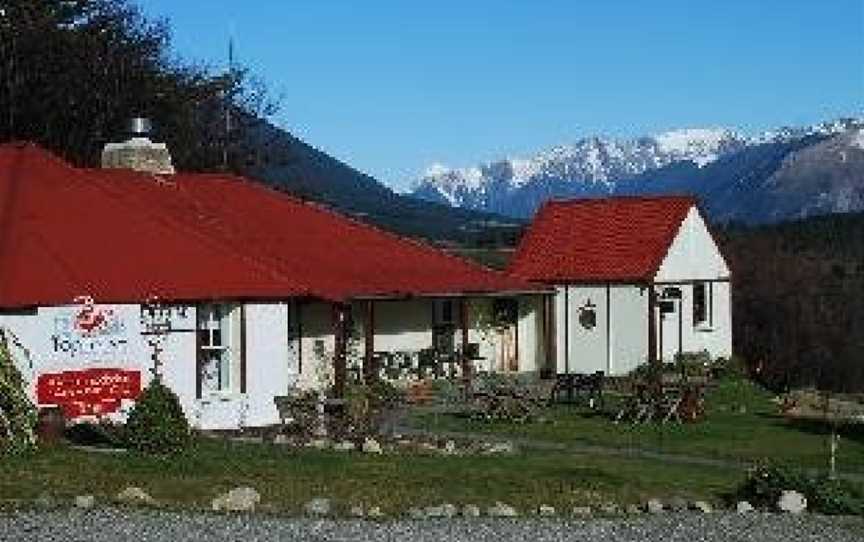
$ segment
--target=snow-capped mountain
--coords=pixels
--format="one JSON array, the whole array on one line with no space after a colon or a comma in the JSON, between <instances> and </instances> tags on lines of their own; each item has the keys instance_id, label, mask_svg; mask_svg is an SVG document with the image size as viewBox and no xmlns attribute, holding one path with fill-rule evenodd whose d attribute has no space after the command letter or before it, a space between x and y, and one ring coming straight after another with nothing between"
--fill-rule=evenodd
<instances>
[{"instance_id":1,"label":"snow-capped mountain","mask_svg":"<svg viewBox=\"0 0 864 542\"><path fill-rule=\"evenodd\" d=\"M529 157L509 158L472 167L454 169L438 164L431 166L414 186L413 195L453 206L494 212L519 217L530 217L539 205L551 197L591 197L616 194L658 193L674 191L695 193L705 197L708 191L720 188L726 180L723 174L748 177L734 157L740 156L754 161L750 165L764 175L765 156L773 156L772 150L783 153L795 150L800 142L814 142L864 128L864 119L841 119L807 127L787 127L755 136L747 136L733 130L722 128L696 128L675 130L655 135L628 140L594 137L582 139L572 144L558 146ZM704 181L698 186L697 179L710 179L709 187Z\"/></svg>"}]
</instances>

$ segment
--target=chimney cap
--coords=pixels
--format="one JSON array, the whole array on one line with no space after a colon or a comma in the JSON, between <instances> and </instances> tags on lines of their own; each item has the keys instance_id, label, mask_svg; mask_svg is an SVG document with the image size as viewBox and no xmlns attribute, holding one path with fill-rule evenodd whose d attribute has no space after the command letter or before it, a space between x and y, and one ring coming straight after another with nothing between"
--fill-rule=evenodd
<instances>
[{"instance_id":1,"label":"chimney cap","mask_svg":"<svg viewBox=\"0 0 864 542\"><path fill-rule=\"evenodd\" d=\"M128 127L129 133L135 136L146 136L151 133L153 128L151 120L145 117L134 117L129 120Z\"/></svg>"}]
</instances>

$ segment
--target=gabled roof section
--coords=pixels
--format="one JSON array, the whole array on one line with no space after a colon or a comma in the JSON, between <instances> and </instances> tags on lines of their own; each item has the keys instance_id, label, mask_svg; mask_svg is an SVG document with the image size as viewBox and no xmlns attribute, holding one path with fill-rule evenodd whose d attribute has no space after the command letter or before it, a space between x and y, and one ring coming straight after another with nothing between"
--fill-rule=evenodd
<instances>
[{"instance_id":1,"label":"gabled roof section","mask_svg":"<svg viewBox=\"0 0 864 542\"><path fill-rule=\"evenodd\" d=\"M665 196L661 197L618 197L597 199L555 200L546 203L538 212L531 226L519 245L507 272L522 279L550 284L597 282L643 282L651 280L657 271L689 210L697 204L695 198L687 196Z\"/></svg>"},{"instance_id":2,"label":"gabled roof section","mask_svg":"<svg viewBox=\"0 0 864 542\"><path fill-rule=\"evenodd\" d=\"M236 252L196 229L180 227L156 208L145 208L129 204L117 187L108 186L108 179L73 168L49 153L30 144L0 145L0 308L72 303L76 296L89 295L101 302L141 301L151 297L179 300L313 295L309 286L277 272L263 263Z\"/></svg>"},{"instance_id":3,"label":"gabled roof section","mask_svg":"<svg viewBox=\"0 0 864 542\"><path fill-rule=\"evenodd\" d=\"M134 302L157 296L167 300L254 299L313 297L336 301L365 297L538 291L537 287L414 241L404 239L245 180L227 175L184 174L161 176L124 170L75 169L47 152L30 144L0 145L0 308L71 303L76 296L89 295L101 302Z\"/></svg>"}]
</instances>

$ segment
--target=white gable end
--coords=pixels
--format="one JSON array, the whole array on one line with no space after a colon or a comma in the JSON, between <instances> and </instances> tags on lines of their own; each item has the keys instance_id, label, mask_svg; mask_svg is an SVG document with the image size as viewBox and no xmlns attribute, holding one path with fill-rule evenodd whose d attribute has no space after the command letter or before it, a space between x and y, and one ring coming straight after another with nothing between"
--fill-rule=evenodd
<instances>
[{"instance_id":1,"label":"white gable end","mask_svg":"<svg viewBox=\"0 0 864 542\"><path fill-rule=\"evenodd\" d=\"M724 279L730 276L729 269L697 208L691 207L655 276L657 282L669 281L702 280Z\"/></svg>"}]
</instances>

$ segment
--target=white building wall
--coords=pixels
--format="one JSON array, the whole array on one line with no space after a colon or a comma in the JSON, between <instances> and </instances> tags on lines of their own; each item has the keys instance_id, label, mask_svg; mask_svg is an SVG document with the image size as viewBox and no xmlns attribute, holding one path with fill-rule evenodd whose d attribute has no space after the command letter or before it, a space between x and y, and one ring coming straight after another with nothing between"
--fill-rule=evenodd
<instances>
[{"instance_id":1,"label":"white building wall","mask_svg":"<svg viewBox=\"0 0 864 542\"><path fill-rule=\"evenodd\" d=\"M568 285L556 289L556 305L558 353L558 373L593 373L597 371L607 371L607 351L606 286ZM594 314L593 326L586 321L584 326L579 316L592 310Z\"/></svg>"},{"instance_id":2,"label":"white building wall","mask_svg":"<svg viewBox=\"0 0 864 542\"><path fill-rule=\"evenodd\" d=\"M538 372L545 365L545 345L543 327L543 296L522 296L519 301L518 335L519 339L519 372Z\"/></svg>"},{"instance_id":3,"label":"white building wall","mask_svg":"<svg viewBox=\"0 0 864 542\"><path fill-rule=\"evenodd\" d=\"M661 324L658 317L658 336L662 332L664 361L673 361L678 349L678 336L681 335L681 348L683 352L695 352L707 349L713 358L730 356L732 352L732 328L730 270L698 210L694 207L689 212L655 276L658 294L667 286L679 287L682 292L682 300L676 303L676 314L667 316ZM693 325L693 282L704 281L709 285L711 296L709 323ZM679 333L678 312L680 310L681 328Z\"/></svg>"},{"instance_id":4,"label":"white building wall","mask_svg":"<svg viewBox=\"0 0 864 542\"><path fill-rule=\"evenodd\" d=\"M278 423L279 419L273 398L284 395L296 385L298 369L297 358L290 353L288 341L288 303L263 303L261 304L247 304L245 308L246 328L246 391L247 408L245 424L251 426L260 426Z\"/></svg>"},{"instance_id":5,"label":"white building wall","mask_svg":"<svg viewBox=\"0 0 864 542\"><path fill-rule=\"evenodd\" d=\"M625 375L647 360L648 356L648 292L647 288L631 285L611 285L610 290L610 325L611 359L610 368L607 373L611 375Z\"/></svg>"},{"instance_id":6,"label":"white building wall","mask_svg":"<svg viewBox=\"0 0 864 542\"><path fill-rule=\"evenodd\" d=\"M713 358L731 356L732 352L731 287L728 281L709 282L710 297L708 322L695 326L693 322L693 282L684 282L670 285L682 289L681 309L682 321L681 331L683 352L698 352L706 349ZM674 322L666 321L664 327L664 361L674 361L674 355L678 352L677 344L678 330L676 313ZM662 292L662 286L657 288Z\"/></svg>"},{"instance_id":7,"label":"white building wall","mask_svg":"<svg viewBox=\"0 0 864 542\"><path fill-rule=\"evenodd\" d=\"M704 280L727 279L730 275L729 269L705 223L697 209L692 207L683 221L677 235L673 241L655 276L655 282L673 282L685 280Z\"/></svg>"},{"instance_id":8,"label":"white building wall","mask_svg":"<svg viewBox=\"0 0 864 542\"><path fill-rule=\"evenodd\" d=\"M410 300L402 300L374 301L374 324L375 328L374 349L379 352L412 351L430 347L432 343L432 301L427 299L414 299ZM365 354L365 330L366 308L365 303L355 303L352 308L362 344L360 353ZM458 301L453 310L458 310Z\"/></svg>"},{"instance_id":9,"label":"white building wall","mask_svg":"<svg viewBox=\"0 0 864 542\"><path fill-rule=\"evenodd\" d=\"M139 372L142 391L148 384L152 376L151 348L146 337L141 335L140 306L136 304L96 305L105 314L110 314L111 329L104 333L89 335L77 332L70 324L81 309L80 305L42 307L33 313L7 314L0 316L0 325L11 332L29 353L29 359L19 347L12 346L13 357L28 382L31 399L37 401L37 384L39 375L96 369L116 369ZM165 337L160 358L162 362L161 371L166 382L177 394L190 421L194 416L195 404L195 337L194 332L195 312L193 307L186 307L185 319L176 314L173 323L178 329ZM109 419L123 421L135 402L124 400L119 411L104 415Z\"/></svg>"}]
</instances>

